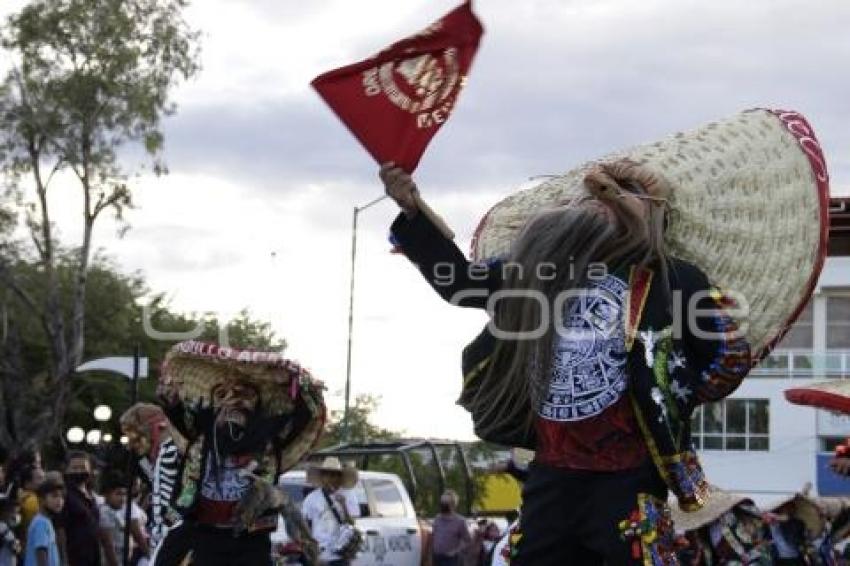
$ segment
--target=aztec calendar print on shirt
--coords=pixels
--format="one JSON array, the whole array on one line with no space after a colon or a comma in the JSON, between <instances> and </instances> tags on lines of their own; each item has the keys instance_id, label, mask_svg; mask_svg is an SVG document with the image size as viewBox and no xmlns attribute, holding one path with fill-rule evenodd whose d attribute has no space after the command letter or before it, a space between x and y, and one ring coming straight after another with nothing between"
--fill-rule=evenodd
<instances>
[{"instance_id":1,"label":"aztec calendar print on shirt","mask_svg":"<svg viewBox=\"0 0 850 566\"><path fill-rule=\"evenodd\" d=\"M627 387L625 334L623 320L623 306L628 286L626 282L610 274L603 279L591 282L589 289L578 296L569 298L564 305L562 326L555 336L553 367L549 391L538 413L545 419L564 422L578 421L597 416L620 399Z\"/></svg>"}]
</instances>

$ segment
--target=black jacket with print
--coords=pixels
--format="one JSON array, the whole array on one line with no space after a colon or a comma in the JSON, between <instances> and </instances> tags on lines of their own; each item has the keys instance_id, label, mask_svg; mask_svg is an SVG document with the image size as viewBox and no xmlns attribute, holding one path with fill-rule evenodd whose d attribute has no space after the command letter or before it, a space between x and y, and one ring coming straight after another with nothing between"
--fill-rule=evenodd
<instances>
[{"instance_id":1,"label":"black jacket with print","mask_svg":"<svg viewBox=\"0 0 850 566\"><path fill-rule=\"evenodd\" d=\"M645 303L638 307L634 342L629 355L629 390L647 445L659 472L686 508L700 507L707 484L691 447L689 417L697 405L725 398L737 388L751 367L749 346L729 313L735 306L731 300L711 285L704 273L693 264L671 257L668 263L668 285L663 285L654 272L645 296L631 298ZM473 263L422 214L410 219L401 213L391 227L392 236L408 259L415 264L425 279L444 300L461 307L486 308L489 296L501 288L504 282L501 262ZM497 343L488 325L463 352L464 391L461 397L475 394L477 387L485 387L486 362ZM500 438L486 439L531 448L535 446L533 435L516 436L513 424L507 423ZM636 290L630 286L630 293L635 296Z\"/></svg>"}]
</instances>

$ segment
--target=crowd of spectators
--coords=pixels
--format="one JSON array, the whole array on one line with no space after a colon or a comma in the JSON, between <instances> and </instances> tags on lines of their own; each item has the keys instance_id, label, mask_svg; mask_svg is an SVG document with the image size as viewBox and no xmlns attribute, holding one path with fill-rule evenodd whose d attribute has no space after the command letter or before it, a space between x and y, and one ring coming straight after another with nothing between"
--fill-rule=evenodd
<instances>
[{"instance_id":1,"label":"crowd of spectators","mask_svg":"<svg viewBox=\"0 0 850 566\"><path fill-rule=\"evenodd\" d=\"M145 495L137 489L128 495L126 476L113 469L102 470L94 464L91 455L80 451L70 451L58 469L45 470L39 450L25 450L0 463L0 566L118 566L122 564L125 546L125 517L128 500L131 507L129 563L133 566L145 566L150 552L146 532Z\"/></svg>"}]
</instances>

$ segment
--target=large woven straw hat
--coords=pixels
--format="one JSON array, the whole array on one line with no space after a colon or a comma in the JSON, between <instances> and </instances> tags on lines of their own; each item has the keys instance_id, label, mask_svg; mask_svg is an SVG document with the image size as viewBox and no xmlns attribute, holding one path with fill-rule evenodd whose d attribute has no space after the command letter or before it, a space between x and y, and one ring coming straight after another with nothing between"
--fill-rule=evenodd
<instances>
[{"instance_id":1,"label":"large woven straw hat","mask_svg":"<svg viewBox=\"0 0 850 566\"><path fill-rule=\"evenodd\" d=\"M787 400L794 404L816 407L850 415L850 380L841 380L833 380L812 384L805 387L798 387L787 389L784 393Z\"/></svg>"},{"instance_id":2,"label":"large woven straw hat","mask_svg":"<svg viewBox=\"0 0 850 566\"><path fill-rule=\"evenodd\" d=\"M677 531L685 532L698 529L713 522L728 511L741 504L752 504L751 500L744 496L723 490L715 486L710 486L709 494L705 504L696 511L686 512L680 509L678 505L671 505L671 512L674 525Z\"/></svg>"},{"instance_id":3,"label":"large woven straw hat","mask_svg":"<svg viewBox=\"0 0 850 566\"><path fill-rule=\"evenodd\" d=\"M745 333L757 358L766 355L803 308L813 289L825 258L828 233L828 176L822 151L808 123L799 113L758 109L745 112L686 133L678 133L662 141L614 153L512 195L495 205L483 218L473 238L472 256L479 261L507 256L519 231L536 212L587 195L582 180L596 163L628 158L664 176L670 184L668 227L665 238L670 254L698 265L715 285L746 299L750 314Z\"/></svg>"},{"instance_id":4,"label":"large woven straw hat","mask_svg":"<svg viewBox=\"0 0 850 566\"><path fill-rule=\"evenodd\" d=\"M299 461L317 442L323 430L326 414L321 383L313 379L310 373L296 362L284 358L276 353L237 349L199 341L184 341L173 346L166 356L159 381L172 385L181 401L188 406L207 406L211 404L211 393L214 388L229 379L247 380L258 390L262 408L268 414L274 415L299 413L297 424L293 424L281 431L280 438L286 442L281 455L281 469L287 469Z\"/></svg>"}]
</instances>

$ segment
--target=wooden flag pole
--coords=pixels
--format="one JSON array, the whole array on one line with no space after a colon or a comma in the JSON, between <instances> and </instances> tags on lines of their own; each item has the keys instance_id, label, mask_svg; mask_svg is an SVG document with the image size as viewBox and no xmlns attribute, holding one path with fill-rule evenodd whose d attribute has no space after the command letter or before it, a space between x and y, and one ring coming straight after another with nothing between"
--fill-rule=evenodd
<instances>
[{"instance_id":1,"label":"wooden flag pole","mask_svg":"<svg viewBox=\"0 0 850 566\"><path fill-rule=\"evenodd\" d=\"M413 194L417 207L421 213L425 215L446 238L451 240L455 238L455 234L441 217L422 199L418 191L414 191Z\"/></svg>"}]
</instances>

